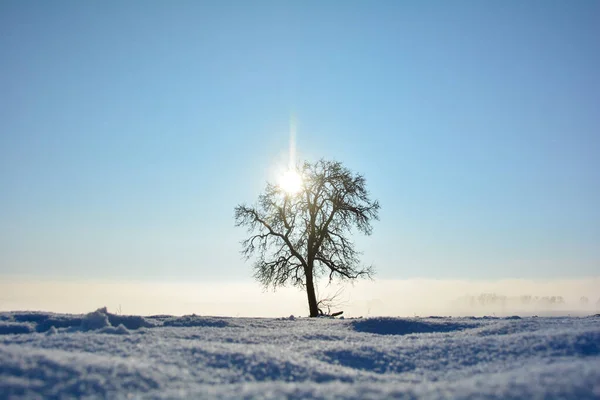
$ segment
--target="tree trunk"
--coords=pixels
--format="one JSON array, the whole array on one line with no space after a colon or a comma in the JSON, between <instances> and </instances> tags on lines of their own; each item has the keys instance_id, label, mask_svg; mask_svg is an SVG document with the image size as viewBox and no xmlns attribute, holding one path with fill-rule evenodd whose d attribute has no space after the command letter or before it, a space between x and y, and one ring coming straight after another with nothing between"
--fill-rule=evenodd
<instances>
[{"instance_id":1,"label":"tree trunk","mask_svg":"<svg viewBox=\"0 0 600 400\"><path fill-rule=\"evenodd\" d=\"M306 288L308 300L309 307L310 317L316 317L319 315L317 302L314 285L313 280L313 271L311 267L308 267L305 272L306 278Z\"/></svg>"}]
</instances>

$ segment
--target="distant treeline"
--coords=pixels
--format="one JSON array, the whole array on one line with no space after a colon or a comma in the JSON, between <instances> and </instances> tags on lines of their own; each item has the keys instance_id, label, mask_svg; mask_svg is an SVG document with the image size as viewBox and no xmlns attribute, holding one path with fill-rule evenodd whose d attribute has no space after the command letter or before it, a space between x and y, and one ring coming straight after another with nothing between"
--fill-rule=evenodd
<instances>
[{"instance_id":1,"label":"distant treeline","mask_svg":"<svg viewBox=\"0 0 600 400\"><path fill-rule=\"evenodd\" d=\"M519 305L526 306L549 307L558 307L567 303L562 296L534 296L530 295L512 296L511 297L494 293L483 293L478 295L468 295L460 298L459 301L474 307L481 306L512 306ZM590 302L587 296L582 296L579 300L579 305L589 305ZM596 306L600 307L600 297L596 303Z\"/></svg>"}]
</instances>

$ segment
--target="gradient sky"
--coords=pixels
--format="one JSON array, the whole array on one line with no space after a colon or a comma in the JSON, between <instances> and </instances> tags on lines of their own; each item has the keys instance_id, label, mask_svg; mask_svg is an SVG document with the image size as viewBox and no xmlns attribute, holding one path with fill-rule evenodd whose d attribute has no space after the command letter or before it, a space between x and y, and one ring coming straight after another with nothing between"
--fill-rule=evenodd
<instances>
[{"instance_id":1,"label":"gradient sky","mask_svg":"<svg viewBox=\"0 0 600 400\"><path fill-rule=\"evenodd\" d=\"M251 281L252 270L238 255L244 231L234 227L233 206L253 202L278 166L286 163L290 117L296 115L298 155L303 159L334 158L366 176L371 195L383 205L372 237L356 239L367 263L375 263L379 279L472 279L585 277L600 275L600 2L596 1L405 1L250 2L240 1L1 1L0 6L0 275L56 279L196 281Z\"/></svg>"}]
</instances>

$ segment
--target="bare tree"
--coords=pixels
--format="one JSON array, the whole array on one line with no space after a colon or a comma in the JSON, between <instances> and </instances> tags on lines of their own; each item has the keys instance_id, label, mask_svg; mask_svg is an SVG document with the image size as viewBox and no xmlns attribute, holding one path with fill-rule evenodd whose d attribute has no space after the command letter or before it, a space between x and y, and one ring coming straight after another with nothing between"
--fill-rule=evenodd
<instances>
[{"instance_id":1,"label":"bare tree","mask_svg":"<svg viewBox=\"0 0 600 400\"><path fill-rule=\"evenodd\" d=\"M353 173L339 162L321 160L315 163L305 162L299 171L302 181L302 188L296 193L287 192L277 185L267 184L265 191L259 198L256 206L238 205L235 209L236 226L246 226L250 235L242 244L242 253L246 259L256 257L253 268L255 278L265 287L275 288L289 284L302 288L307 293L310 316L315 317L320 314L315 292L315 280L326 274L329 279L353 280L360 277L371 277L374 272L372 267L361 267L358 253L350 237L354 229L369 236L372 232L371 221L378 218L379 202L371 200L366 189L366 181L362 175Z\"/></svg>"},{"instance_id":2,"label":"bare tree","mask_svg":"<svg viewBox=\"0 0 600 400\"><path fill-rule=\"evenodd\" d=\"M343 313L342 311L333 313L331 312L332 308L339 307L346 303L340 300L340 299L344 289L343 287L338 288L336 292L332 294L321 296L319 294L318 287L316 287L317 295L318 299L317 304L319 315L330 316L335 316L340 315Z\"/></svg>"}]
</instances>

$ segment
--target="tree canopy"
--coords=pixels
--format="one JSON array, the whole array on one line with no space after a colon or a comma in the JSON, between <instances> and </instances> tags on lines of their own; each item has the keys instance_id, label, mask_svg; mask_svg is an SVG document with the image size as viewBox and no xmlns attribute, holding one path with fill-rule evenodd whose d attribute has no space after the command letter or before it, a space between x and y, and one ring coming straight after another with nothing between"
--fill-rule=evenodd
<instances>
[{"instance_id":1,"label":"tree canopy","mask_svg":"<svg viewBox=\"0 0 600 400\"><path fill-rule=\"evenodd\" d=\"M373 276L373 267L361 267L359 254L350 238L354 230L369 236L372 231L371 221L378 219L379 203L370 199L363 175L353 173L339 162L322 160L313 163L305 162L297 171L303 184L297 192L288 192L280 185L269 183L255 206L238 205L235 209L236 226L247 226L250 236L242 242L242 252L246 259L254 258L254 277L265 287L277 287L289 284L305 289L308 297L310 316L317 316L319 311L315 294L315 280L326 274L331 282L335 277L343 280Z\"/></svg>"}]
</instances>

